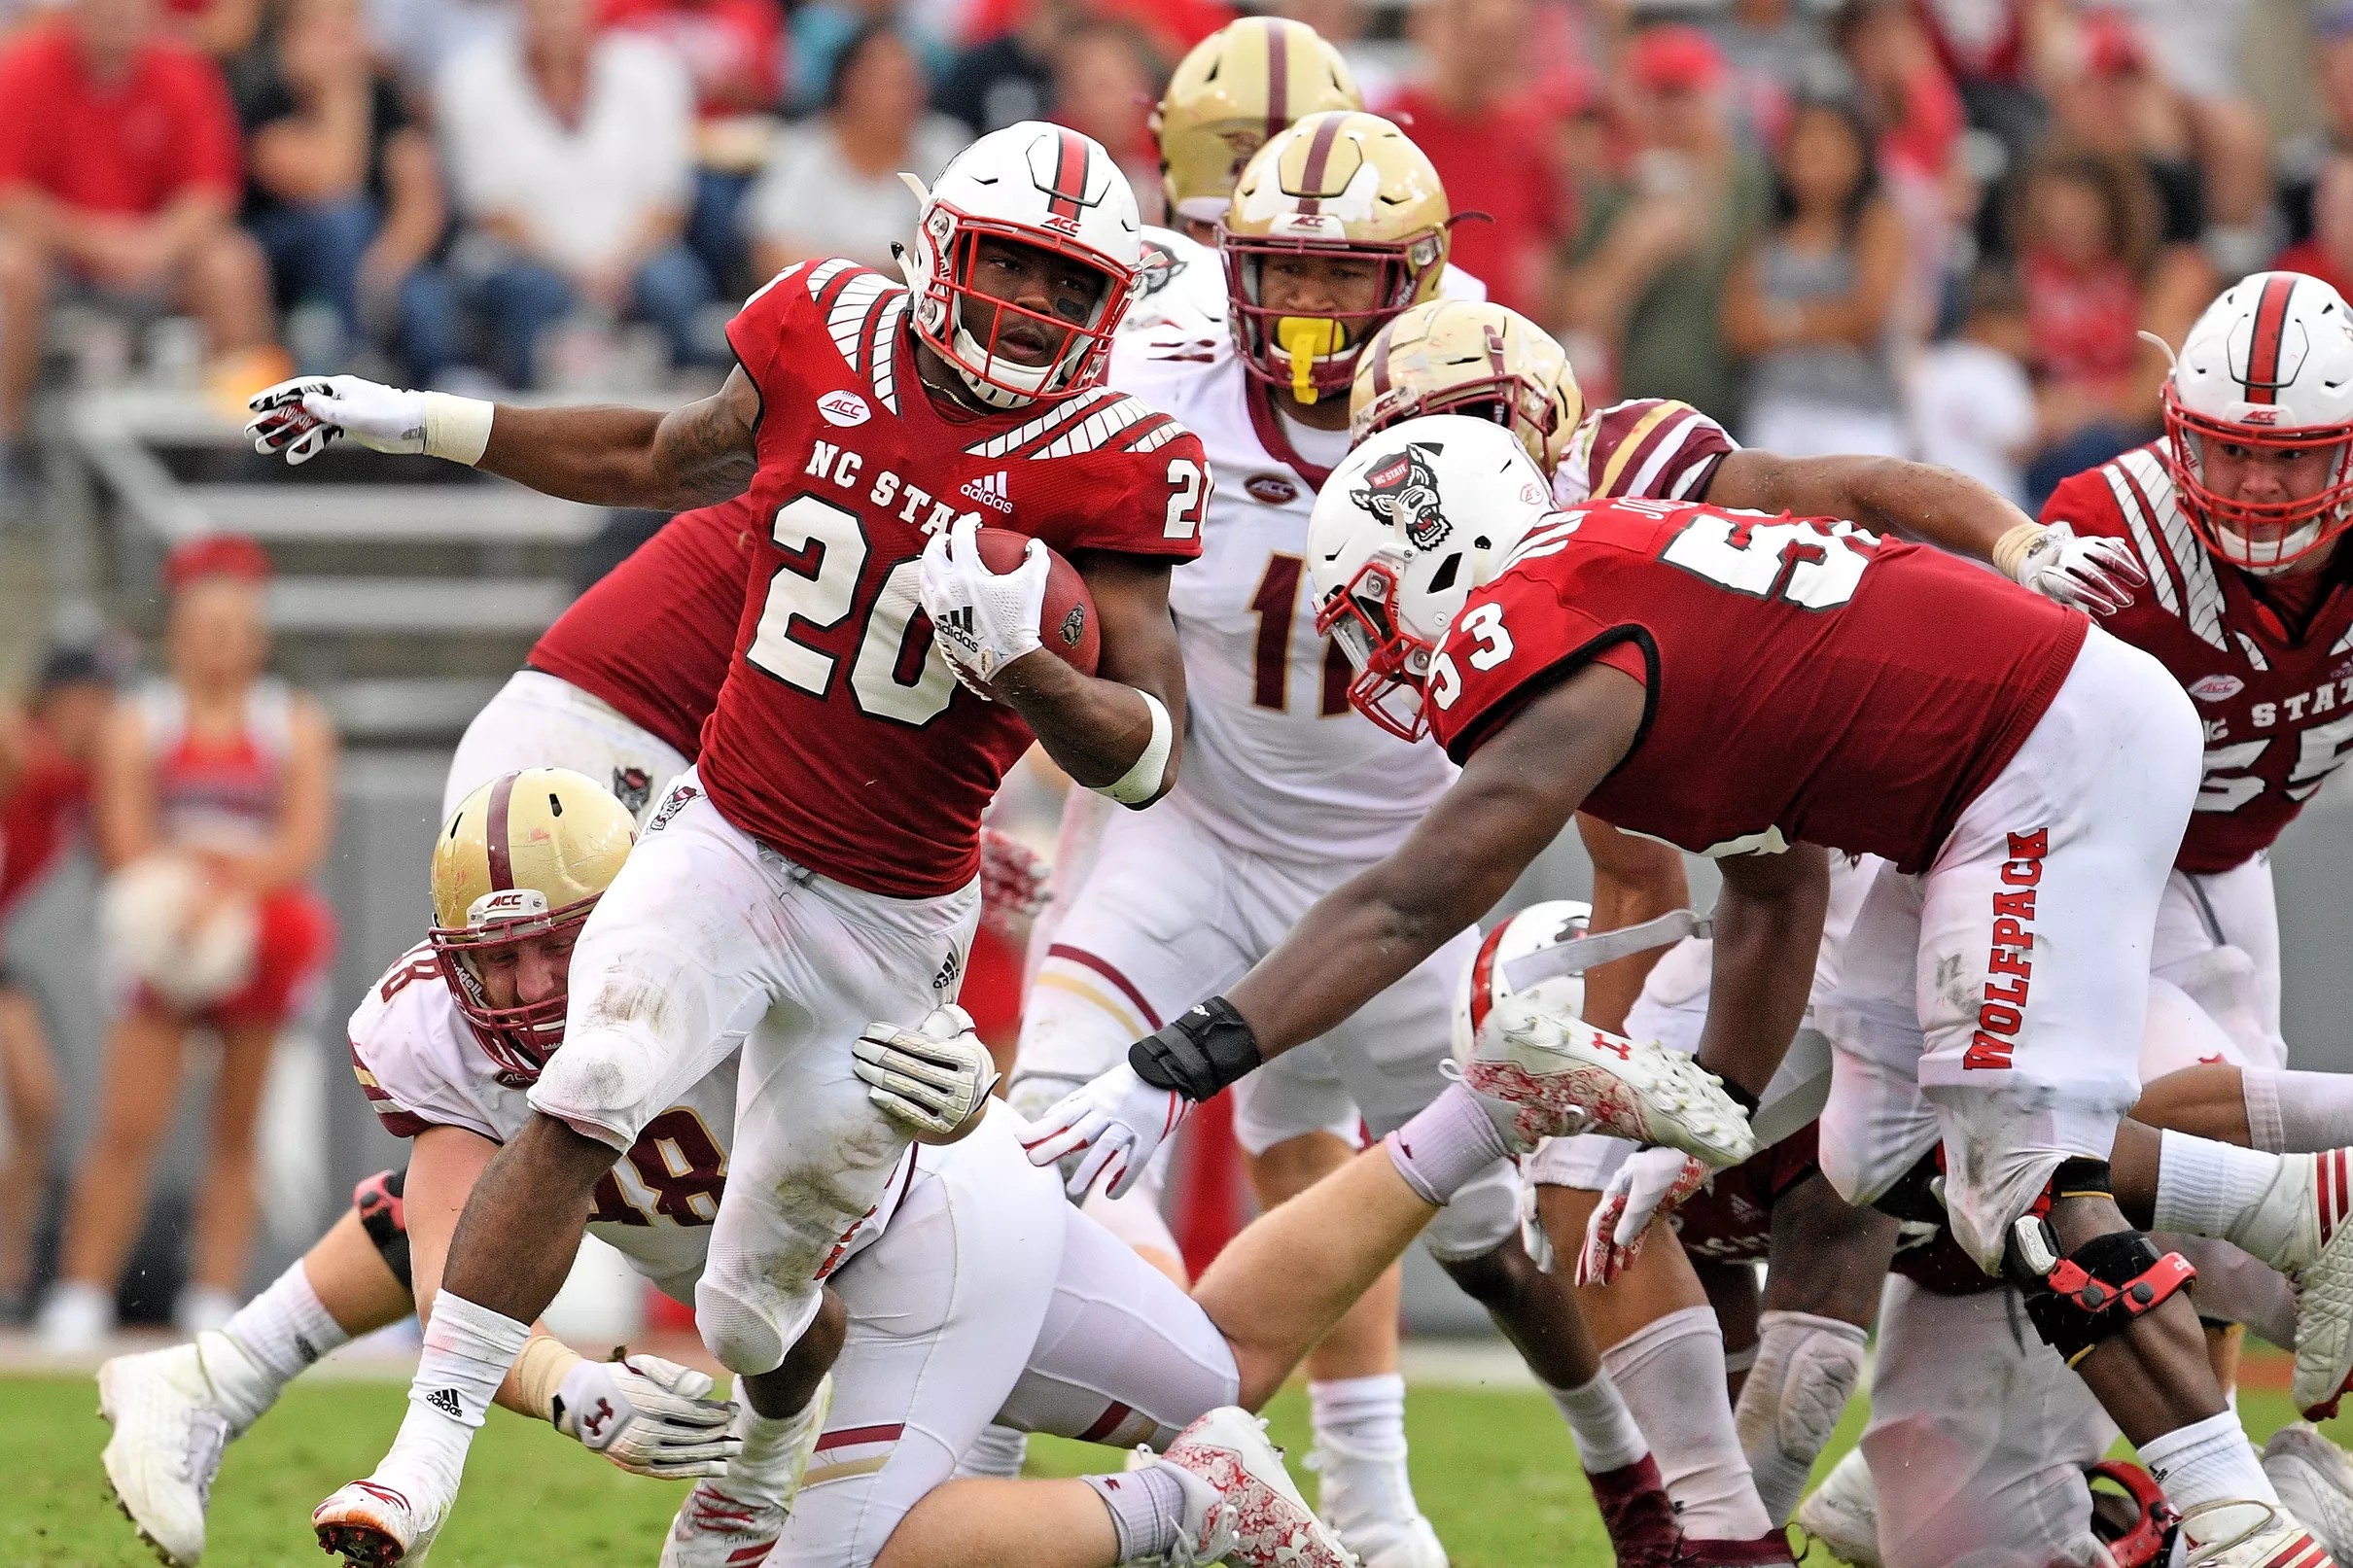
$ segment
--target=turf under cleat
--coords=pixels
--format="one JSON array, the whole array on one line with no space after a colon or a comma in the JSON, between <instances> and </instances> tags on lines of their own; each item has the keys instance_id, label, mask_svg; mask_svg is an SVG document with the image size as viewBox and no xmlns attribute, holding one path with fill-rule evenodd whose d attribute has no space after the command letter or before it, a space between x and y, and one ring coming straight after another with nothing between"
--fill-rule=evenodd
<instances>
[{"instance_id":1,"label":"turf under cleat","mask_svg":"<svg viewBox=\"0 0 2353 1568\"><path fill-rule=\"evenodd\" d=\"M423 1562L447 1516L447 1505L420 1505L400 1489L370 1479L348 1483L314 1509L312 1522L322 1551L342 1556L354 1568L414 1568Z\"/></svg>"},{"instance_id":2,"label":"turf under cleat","mask_svg":"<svg viewBox=\"0 0 2353 1568\"><path fill-rule=\"evenodd\" d=\"M2283 1504L2339 1560L2353 1556L2353 1462L2334 1442L2313 1427L2300 1423L2287 1426L2275 1433L2264 1450L2263 1467Z\"/></svg>"},{"instance_id":3,"label":"turf under cleat","mask_svg":"<svg viewBox=\"0 0 2353 1568\"><path fill-rule=\"evenodd\" d=\"M1448 1568L1448 1556L1429 1520L1421 1513L1412 1491L1406 1454L1373 1455L1351 1450L1325 1436L1318 1438L1304 1465L1321 1478L1317 1511L1366 1568Z\"/></svg>"},{"instance_id":4,"label":"turf under cleat","mask_svg":"<svg viewBox=\"0 0 2353 1568\"><path fill-rule=\"evenodd\" d=\"M1876 1490L1861 1449L1855 1448L1844 1455L1817 1488L1802 1502L1795 1520L1807 1535L1822 1542L1832 1555L1857 1568L1880 1568L1877 1532Z\"/></svg>"},{"instance_id":5,"label":"turf under cleat","mask_svg":"<svg viewBox=\"0 0 2353 1568\"><path fill-rule=\"evenodd\" d=\"M114 1429L101 1456L107 1482L118 1506L141 1537L170 1568L194 1568L205 1551L207 1500L234 1423L217 1400L197 1343L111 1359L98 1369L99 1413Z\"/></svg>"},{"instance_id":6,"label":"turf under cleat","mask_svg":"<svg viewBox=\"0 0 2353 1568\"><path fill-rule=\"evenodd\" d=\"M1480 1029L1462 1079L1474 1092L1514 1106L1514 1129L1524 1153L1544 1137L1598 1132L1678 1149L1718 1167L1738 1164L1756 1151L1754 1135L1745 1113L1692 1058L1655 1043L1632 1041L1520 997L1499 1000Z\"/></svg>"},{"instance_id":7,"label":"turf under cleat","mask_svg":"<svg viewBox=\"0 0 2353 1568\"><path fill-rule=\"evenodd\" d=\"M1164 1461L1199 1477L1221 1494L1233 1540L1222 1555L1231 1568L1357 1568L1356 1559L1332 1529L1311 1510L1282 1464L1282 1452L1265 1437L1264 1420L1231 1405L1212 1411L1187 1426L1163 1456Z\"/></svg>"},{"instance_id":8,"label":"turf under cleat","mask_svg":"<svg viewBox=\"0 0 2353 1568\"><path fill-rule=\"evenodd\" d=\"M734 1431L747 1441L722 1476L700 1480L684 1500L664 1543L658 1568L755 1568L765 1560L783 1529L830 1410L834 1383L827 1376L801 1411L785 1422L764 1422L753 1411L739 1385Z\"/></svg>"},{"instance_id":9,"label":"turf under cleat","mask_svg":"<svg viewBox=\"0 0 2353 1568\"><path fill-rule=\"evenodd\" d=\"M2184 1559L2184 1568L2334 1568L2334 1559L2316 1539L2282 1508L2258 1502L2226 1499L2199 1505L2183 1513L2182 1529L2194 1543ZM2217 1516L2231 1516L2218 1530L2214 1528Z\"/></svg>"}]
</instances>

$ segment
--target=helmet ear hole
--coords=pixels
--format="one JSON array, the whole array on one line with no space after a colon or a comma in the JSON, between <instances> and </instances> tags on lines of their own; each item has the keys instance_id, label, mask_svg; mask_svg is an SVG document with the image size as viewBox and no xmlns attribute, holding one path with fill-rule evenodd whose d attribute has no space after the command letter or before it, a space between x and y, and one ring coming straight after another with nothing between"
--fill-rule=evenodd
<instances>
[{"instance_id":1,"label":"helmet ear hole","mask_svg":"<svg viewBox=\"0 0 2353 1568\"><path fill-rule=\"evenodd\" d=\"M1460 552L1455 552L1448 555L1433 574L1428 586L1431 593L1446 593L1456 584L1461 558Z\"/></svg>"}]
</instances>

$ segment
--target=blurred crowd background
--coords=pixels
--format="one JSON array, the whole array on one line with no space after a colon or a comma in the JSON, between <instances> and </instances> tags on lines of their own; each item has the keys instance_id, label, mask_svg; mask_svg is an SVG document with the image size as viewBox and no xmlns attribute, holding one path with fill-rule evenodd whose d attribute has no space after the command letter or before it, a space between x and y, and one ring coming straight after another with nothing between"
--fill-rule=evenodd
<instances>
[{"instance_id":1,"label":"blurred crowd background","mask_svg":"<svg viewBox=\"0 0 2353 1568\"><path fill-rule=\"evenodd\" d=\"M23 671L62 632L20 708L0 707L0 922L38 974L0 973L0 1321L53 1279L121 1295L126 1312L201 1323L227 1309L256 1266L299 1248L357 1173L397 1158L341 1078L335 1024L418 925L424 843L449 738L556 610L659 519L582 524L505 487L439 489L349 451L263 476L231 438L246 394L300 368L487 394L684 398L718 382L732 303L795 258L842 254L887 267L917 208L900 171L929 180L973 135L1027 117L1063 121L1113 150L1153 222L1162 218L1149 111L1176 58L1237 12L1223 0L0 0L0 668ZM2060 478L2153 436L2166 352L2221 286L2253 269L2289 265L2353 292L2353 0L1279 0L1344 49L1370 99L1428 152L1459 215L1453 260L1567 343L1589 397L1676 396L1773 451L1911 454L1976 473L2031 507ZM277 964L263 989L188 1003L110 982L92 957L142 937L105 923L98 875L194 924L230 906ZM2283 862L2283 896L2322 914L2291 924L2292 1001L2320 1017L2344 984L2333 892L2353 870L2353 836L2330 826ZM121 873L174 849L207 868L193 890L124 882ZM1000 819L1050 843L1053 783L1030 779ZM187 553L207 528L251 528L270 549ZM141 454L109 422L144 390ZM153 635L150 659L109 622ZM583 539L552 577L553 541Z\"/></svg>"}]
</instances>

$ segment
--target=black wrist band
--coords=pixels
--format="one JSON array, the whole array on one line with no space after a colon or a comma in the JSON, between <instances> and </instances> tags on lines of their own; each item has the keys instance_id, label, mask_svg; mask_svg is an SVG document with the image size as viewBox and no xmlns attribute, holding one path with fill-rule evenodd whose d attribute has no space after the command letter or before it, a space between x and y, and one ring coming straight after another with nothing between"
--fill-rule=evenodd
<instances>
[{"instance_id":1,"label":"black wrist band","mask_svg":"<svg viewBox=\"0 0 2353 1568\"><path fill-rule=\"evenodd\" d=\"M1720 1086L1724 1094L1738 1104L1746 1115L1753 1118L1761 1104L1760 1097L1751 1093L1730 1077L1718 1074Z\"/></svg>"},{"instance_id":2,"label":"black wrist band","mask_svg":"<svg viewBox=\"0 0 2353 1568\"><path fill-rule=\"evenodd\" d=\"M1197 1005L1161 1029L1130 1046L1129 1064L1145 1083L1180 1094L1198 1103L1258 1067L1262 1060L1252 1029L1226 999L1219 995Z\"/></svg>"}]
</instances>

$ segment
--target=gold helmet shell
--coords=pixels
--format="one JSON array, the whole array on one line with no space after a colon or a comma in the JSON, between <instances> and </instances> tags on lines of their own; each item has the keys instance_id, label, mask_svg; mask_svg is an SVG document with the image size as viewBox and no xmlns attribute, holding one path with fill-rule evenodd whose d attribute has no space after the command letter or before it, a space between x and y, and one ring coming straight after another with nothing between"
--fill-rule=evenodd
<instances>
[{"instance_id":1,"label":"gold helmet shell","mask_svg":"<svg viewBox=\"0 0 2353 1568\"><path fill-rule=\"evenodd\" d=\"M1327 110L1361 110L1364 102L1348 65L1337 50L1306 23L1283 18L1255 17L1230 22L1195 46L1177 66L1149 122L1159 150L1163 188L1172 224L1179 218L1214 224L1221 216L1247 159L1295 119Z\"/></svg>"},{"instance_id":2,"label":"gold helmet shell","mask_svg":"<svg viewBox=\"0 0 2353 1568\"><path fill-rule=\"evenodd\" d=\"M503 1006L493 1003L481 985L479 965L491 954L580 925L617 874L633 844L632 813L608 789L569 768L533 768L506 774L471 792L448 819L436 841L430 874L435 918L428 940L460 1009L486 1052L513 1076L529 1082L562 1040L566 1001L563 995Z\"/></svg>"},{"instance_id":3,"label":"gold helmet shell","mask_svg":"<svg viewBox=\"0 0 2353 1568\"><path fill-rule=\"evenodd\" d=\"M1583 396L1566 353L1555 339L1519 312L1490 301L1436 299L1413 306L1386 326L1356 365L1351 395L1351 433L1352 442L1411 418L1455 412L1487 419L1510 428L1549 477L1564 459L1584 413Z\"/></svg>"},{"instance_id":4,"label":"gold helmet shell","mask_svg":"<svg viewBox=\"0 0 2353 1568\"><path fill-rule=\"evenodd\" d=\"M1396 314L1436 295L1447 256L1452 213L1441 179L1426 156L1391 122L1358 111L1331 111L1303 118L1262 147L1244 169L1219 229L1227 272L1231 329L1245 366L1258 378L1287 387L1304 403L1348 390L1359 350ZM1378 264L1379 281L1371 307L1313 317L1285 315L1261 303L1261 278L1270 260L1302 254L1363 259Z\"/></svg>"}]
</instances>

